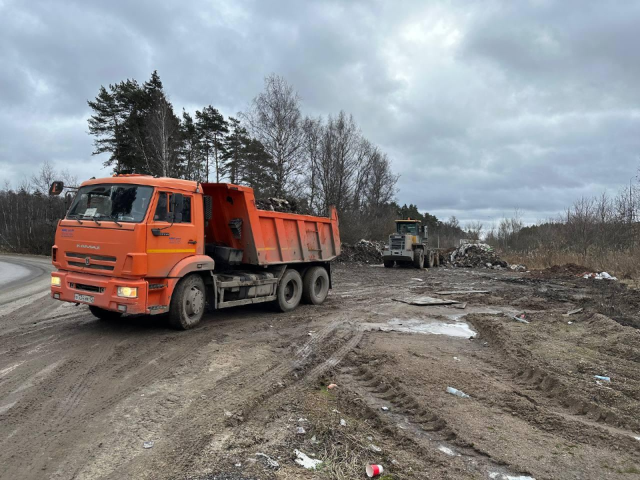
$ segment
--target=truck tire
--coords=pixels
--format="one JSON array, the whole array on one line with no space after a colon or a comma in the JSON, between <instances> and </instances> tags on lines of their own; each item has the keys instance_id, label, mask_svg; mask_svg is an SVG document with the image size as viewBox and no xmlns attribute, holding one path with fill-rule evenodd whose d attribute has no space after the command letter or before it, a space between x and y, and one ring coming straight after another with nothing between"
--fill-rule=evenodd
<instances>
[{"instance_id":1,"label":"truck tire","mask_svg":"<svg viewBox=\"0 0 640 480\"><path fill-rule=\"evenodd\" d=\"M429 251L425 262L426 264L425 266L428 268L433 268L434 266L434 253L431 251Z\"/></svg>"},{"instance_id":2,"label":"truck tire","mask_svg":"<svg viewBox=\"0 0 640 480\"><path fill-rule=\"evenodd\" d=\"M283 312L287 312L296 308L300 302L303 290L303 283L299 272L293 269L288 269L284 274L277 288L277 298L276 303L279 310Z\"/></svg>"},{"instance_id":3,"label":"truck tire","mask_svg":"<svg viewBox=\"0 0 640 480\"><path fill-rule=\"evenodd\" d=\"M434 265L435 267L439 267L440 265L440 256L439 252L434 252Z\"/></svg>"},{"instance_id":4,"label":"truck tire","mask_svg":"<svg viewBox=\"0 0 640 480\"><path fill-rule=\"evenodd\" d=\"M388 260L383 262L385 268L393 268L395 264L395 261L391 260Z\"/></svg>"},{"instance_id":5,"label":"truck tire","mask_svg":"<svg viewBox=\"0 0 640 480\"><path fill-rule=\"evenodd\" d=\"M304 276L303 281L302 299L304 303L316 305L322 304L328 295L329 287L329 277L325 268L318 266L309 268Z\"/></svg>"},{"instance_id":6,"label":"truck tire","mask_svg":"<svg viewBox=\"0 0 640 480\"><path fill-rule=\"evenodd\" d=\"M185 330L192 328L199 323L204 313L206 300L206 295L204 282L201 276L196 274L191 274L180 280L176 286L172 295L169 313L169 323L173 328Z\"/></svg>"},{"instance_id":7,"label":"truck tire","mask_svg":"<svg viewBox=\"0 0 640 480\"><path fill-rule=\"evenodd\" d=\"M122 316L121 312L112 311L100 308L100 307L89 305L89 309L92 314L99 319L105 321L116 320Z\"/></svg>"},{"instance_id":8,"label":"truck tire","mask_svg":"<svg viewBox=\"0 0 640 480\"><path fill-rule=\"evenodd\" d=\"M413 264L415 268L422 269L424 268L424 259L425 261L424 253L422 249L416 249L414 252Z\"/></svg>"}]
</instances>

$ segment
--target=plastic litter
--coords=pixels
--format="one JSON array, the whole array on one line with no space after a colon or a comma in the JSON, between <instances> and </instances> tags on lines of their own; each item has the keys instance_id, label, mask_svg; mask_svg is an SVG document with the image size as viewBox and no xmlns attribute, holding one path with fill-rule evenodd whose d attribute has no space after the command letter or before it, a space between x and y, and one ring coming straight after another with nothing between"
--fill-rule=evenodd
<instances>
[{"instance_id":1,"label":"plastic litter","mask_svg":"<svg viewBox=\"0 0 640 480\"><path fill-rule=\"evenodd\" d=\"M347 425L347 421L346 423L345 419L341 419L340 421L340 425L344 427L348 426Z\"/></svg>"},{"instance_id":2,"label":"plastic litter","mask_svg":"<svg viewBox=\"0 0 640 480\"><path fill-rule=\"evenodd\" d=\"M152 448L153 447L155 442L153 441L145 441L143 444L143 448L148 449Z\"/></svg>"},{"instance_id":3,"label":"plastic litter","mask_svg":"<svg viewBox=\"0 0 640 480\"><path fill-rule=\"evenodd\" d=\"M380 453L382 450L383 449L373 444L370 444L369 447L372 451L376 452Z\"/></svg>"},{"instance_id":4,"label":"plastic litter","mask_svg":"<svg viewBox=\"0 0 640 480\"><path fill-rule=\"evenodd\" d=\"M438 446L438 450L450 456L458 456L458 454L450 448L443 445Z\"/></svg>"},{"instance_id":5,"label":"plastic litter","mask_svg":"<svg viewBox=\"0 0 640 480\"><path fill-rule=\"evenodd\" d=\"M594 273L587 273L583 275L584 280L585 279L607 280L616 281L617 277L612 276L606 272L602 272L598 273L596 272Z\"/></svg>"},{"instance_id":6,"label":"plastic litter","mask_svg":"<svg viewBox=\"0 0 640 480\"><path fill-rule=\"evenodd\" d=\"M303 467L307 469L314 470L323 462L317 459L313 459L309 457L305 454L299 450L295 449L294 452L296 458L295 462Z\"/></svg>"},{"instance_id":7,"label":"plastic litter","mask_svg":"<svg viewBox=\"0 0 640 480\"><path fill-rule=\"evenodd\" d=\"M305 429L304 428L300 426L301 427L297 427L297 434L298 434L302 435L306 433Z\"/></svg>"},{"instance_id":8,"label":"plastic litter","mask_svg":"<svg viewBox=\"0 0 640 480\"><path fill-rule=\"evenodd\" d=\"M519 315L513 316L513 317L515 320L521 323L527 324L531 323L525 318L525 314L524 313Z\"/></svg>"},{"instance_id":9,"label":"plastic litter","mask_svg":"<svg viewBox=\"0 0 640 480\"><path fill-rule=\"evenodd\" d=\"M573 315L579 313L583 311L583 308L579 308L571 310L566 313L567 316Z\"/></svg>"},{"instance_id":10,"label":"plastic litter","mask_svg":"<svg viewBox=\"0 0 640 480\"><path fill-rule=\"evenodd\" d=\"M606 376L594 375L594 378L607 382L609 382L611 381L610 377Z\"/></svg>"},{"instance_id":11,"label":"plastic litter","mask_svg":"<svg viewBox=\"0 0 640 480\"><path fill-rule=\"evenodd\" d=\"M369 478L373 478L374 477L382 474L384 470L383 466L378 464L372 464L366 466L366 473Z\"/></svg>"},{"instance_id":12,"label":"plastic litter","mask_svg":"<svg viewBox=\"0 0 640 480\"><path fill-rule=\"evenodd\" d=\"M274 469L278 469L280 466L278 462L267 455L263 453L259 452L255 454L256 457L260 457L265 460L264 461L265 465L269 468Z\"/></svg>"},{"instance_id":13,"label":"plastic litter","mask_svg":"<svg viewBox=\"0 0 640 480\"><path fill-rule=\"evenodd\" d=\"M462 391L449 386L446 388L446 392L459 397L464 398L471 398L471 397Z\"/></svg>"},{"instance_id":14,"label":"plastic litter","mask_svg":"<svg viewBox=\"0 0 640 480\"><path fill-rule=\"evenodd\" d=\"M380 410L385 411L389 411L389 407L384 406L380 408L382 409Z\"/></svg>"},{"instance_id":15,"label":"plastic litter","mask_svg":"<svg viewBox=\"0 0 640 480\"><path fill-rule=\"evenodd\" d=\"M337 384L331 383L333 384L331 384L326 387L330 390L333 389L337 387Z\"/></svg>"}]
</instances>

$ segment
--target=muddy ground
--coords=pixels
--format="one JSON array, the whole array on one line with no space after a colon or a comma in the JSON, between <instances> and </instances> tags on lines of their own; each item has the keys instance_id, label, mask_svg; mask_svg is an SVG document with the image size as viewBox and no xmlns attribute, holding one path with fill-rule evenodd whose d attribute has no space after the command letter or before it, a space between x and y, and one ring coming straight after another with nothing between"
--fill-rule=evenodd
<instances>
[{"instance_id":1,"label":"muddy ground","mask_svg":"<svg viewBox=\"0 0 640 480\"><path fill-rule=\"evenodd\" d=\"M88 479L109 478L219 480L264 479L363 478L366 463L382 463L388 479L499 479L531 477L537 479L640 479L640 345L636 294L600 281L472 269L392 269L348 264L335 266L333 291L323 307L303 306L290 314L276 314L261 307L232 309L207 315L200 328L185 332L172 331L157 317L129 317L112 323L95 320L85 307L59 303L47 297L48 275L42 275L0 293L0 479ZM459 300L461 306L413 306L393 300L423 295ZM315 472L295 463L295 449L323 462ZM12 259L46 271L47 259ZM439 295L435 292L466 289L483 290L489 293ZM445 392L449 385L470 396L463 399ZM526 324L510 317L525 312ZM610 382L595 379L594 375L609 376ZM566 312L582 307L582 311L566 317Z\"/></svg>"}]
</instances>

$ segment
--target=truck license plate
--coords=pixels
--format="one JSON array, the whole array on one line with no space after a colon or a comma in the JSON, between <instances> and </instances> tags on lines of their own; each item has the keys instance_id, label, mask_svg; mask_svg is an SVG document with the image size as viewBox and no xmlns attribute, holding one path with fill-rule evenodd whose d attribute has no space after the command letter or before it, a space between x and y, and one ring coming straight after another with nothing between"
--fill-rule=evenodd
<instances>
[{"instance_id":1,"label":"truck license plate","mask_svg":"<svg viewBox=\"0 0 640 480\"><path fill-rule=\"evenodd\" d=\"M75 300L80 302L89 303L93 303L94 301L94 296L79 294L75 294L74 297Z\"/></svg>"}]
</instances>

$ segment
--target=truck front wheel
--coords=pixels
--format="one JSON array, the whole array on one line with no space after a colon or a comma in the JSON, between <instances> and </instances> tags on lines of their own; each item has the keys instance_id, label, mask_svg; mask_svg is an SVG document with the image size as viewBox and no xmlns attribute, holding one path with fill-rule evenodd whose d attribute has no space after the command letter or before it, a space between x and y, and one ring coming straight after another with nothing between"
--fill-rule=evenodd
<instances>
[{"instance_id":1,"label":"truck front wheel","mask_svg":"<svg viewBox=\"0 0 640 480\"><path fill-rule=\"evenodd\" d=\"M423 250L419 249L415 249L414 254L413 263L415 268L422 269L424 268L424 263L425 259Z\"/></svg>"},{"instance_id":2,"label":"truck front wheel","mask_svg":"<svg viewBox=\"0 0 640 480\"><path fill-rule=\"evenodd\" d=\"M111 320L115 320L121 317L122 313L114 311L107 310L102 308L91 305L89 305L89 309L92 314L99 319L107 321Z\"/></svg>"},{"instance_id":3,"label":"truck front wheel","mask_svg":"<svg viewBox=\"0 0 640 480\"><path fill-rule=\"evenodd\" d=\"M395 266L395 261L391 260L385 260L383 263L385 268L393 268L394 264Z\"/></svg>"},{"instance_id":4,"label":"truck front wheel","mask_svg":"<svg viewBox=\"0 0 640 480\"><path fill-rule=\"evenodd\" d=\"M425 258L425 263L428 269L429 268L433 268L434 266L435 261L434 256L434 252L429 251L428 254L427 258Z\"/></svg>"},{"instance_id":5,"label":"truck front wheel","mask_svg":"<svg viewBox=\"0 0 640 480\"><path fill-rule=\"evenodd\" d=\"M322 304L328 295L329 287L329 277L325 268L318 266L309 269L304 275L302 297L305 303L309 304L318 305Z\"/></svg>"},{"instance_id":6,"label":"truck front wheel","mask_svg":"<svg viewBox=\"0 0 640 480\"><path fill-rule=\"evenodd\" d=\"M279 309L283 312L287 312L296 308L300 302L303 290L303 283L299 272L293 269L289 269L284 274L277 288L277 298L276 302Z\"/></svg>"},{"instance_id":7,"label":"truck front wheel","mask_svg":"<svg viewBox=\"0 0 640 480\"><path fill-rule=\"evenodd\" d=\"M171 301L169 315L169 321L172 327L184 330L192 328L199 323L204 313L206 296L205 293L205 286L202 277L196 274L191 274L179 281L174 290Z\"/></svg>"}]
</instances>

